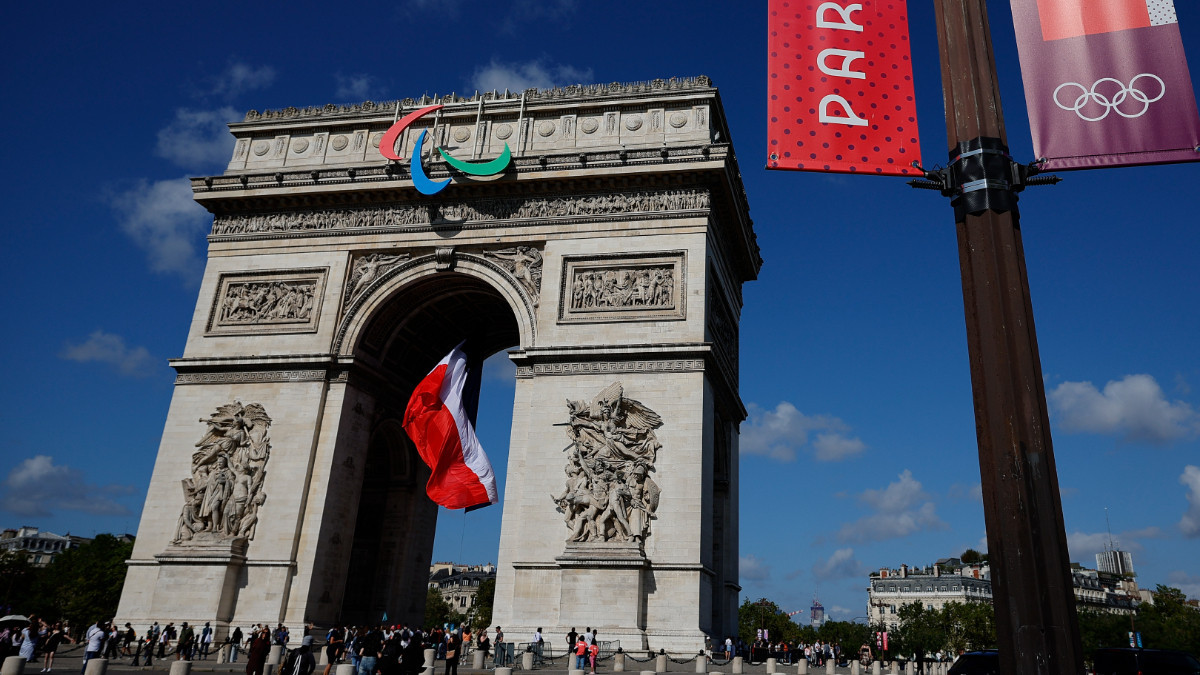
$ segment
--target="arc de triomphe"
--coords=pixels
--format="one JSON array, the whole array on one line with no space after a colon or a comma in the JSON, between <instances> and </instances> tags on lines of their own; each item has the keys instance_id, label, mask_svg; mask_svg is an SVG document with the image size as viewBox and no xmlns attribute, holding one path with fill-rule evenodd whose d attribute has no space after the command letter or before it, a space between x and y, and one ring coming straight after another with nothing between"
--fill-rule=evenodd
<instances>
[{"instance_id":1,"label":"arc de triomphe","mask_svg":"<svg viewBox=\"0 0 1200 675\"><path fill-rule=\"evenodd\" d=\"M743 283L756 277L761 261L719 94L706 77L560 89L250 113L230 129L237 140L225 173L192 180L195 199L214 214L207 265L176 383L118 613L119 621L212 621L220 631L259 622L331 624L421 620L437 510L423 492L428 474L399 425L406 401L417 380L464 337L480 357L506 348L517 369L493 622L514 636L593 625L627 649L687 649L736 631L738 584L738 425L746 415L738 394L738 331ZM398 117L436 102L445 107L416 121L397 138L398 162L380 156L380 140ZM511 164L493 176L469 176L454 168L431 145L476 165L511 152ZM429 181L454 180L428 197L414 189L413 166ZM423 130L422 158L411 156Z\"/></svg>"}]
</instances>

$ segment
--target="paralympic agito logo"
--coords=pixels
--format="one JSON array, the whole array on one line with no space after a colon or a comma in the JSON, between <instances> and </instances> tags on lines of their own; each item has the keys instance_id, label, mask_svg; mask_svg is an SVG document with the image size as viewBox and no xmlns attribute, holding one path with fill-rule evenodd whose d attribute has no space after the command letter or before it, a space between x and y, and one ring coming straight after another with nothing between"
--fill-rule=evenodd
<instances>
[{"instance_id":1,"label":"paralympic agito logo","mask_svg":"<svg viewBox=\"0 0 1200 675\"><path fill-rule=\"evenodd\" d=\"M490 176L502 172L511 162L511 150L506 142L503 151L497 158L482 162L471 162L457 159L440 147L436 150L450 166L466 174L474 176ZM414 186L421 194L432 195L441 191L451 182L450 178L440 181L431 180L426 173L421 161L427 130L421 130L413 149L411 163L411 173ZM412 112L397 121L380 139L379 150L381 155L390 160L399 161L403 159L395 153L395 145L403 131L417 120L431 113L441 109L444 105L432 105Z\"/></svg>"}]
</instances>

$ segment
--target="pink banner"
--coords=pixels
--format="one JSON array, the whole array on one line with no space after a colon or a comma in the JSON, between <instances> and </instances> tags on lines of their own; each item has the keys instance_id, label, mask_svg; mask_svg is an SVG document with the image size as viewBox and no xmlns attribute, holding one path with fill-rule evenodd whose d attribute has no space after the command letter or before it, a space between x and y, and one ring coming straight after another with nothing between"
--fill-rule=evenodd
<instances>
[{"instance_id":1,"label":"pink banner","mask_svg":"<svg viewBox=\"0 0 1200 675\"><path fill-rule=\"evenodd\" d=\"M1200 160L1200 120L1172 0L1011 0L1035 154L1048 160L1043 169L1056 170L1195 161Z\"/></svg>"}]
</instances>

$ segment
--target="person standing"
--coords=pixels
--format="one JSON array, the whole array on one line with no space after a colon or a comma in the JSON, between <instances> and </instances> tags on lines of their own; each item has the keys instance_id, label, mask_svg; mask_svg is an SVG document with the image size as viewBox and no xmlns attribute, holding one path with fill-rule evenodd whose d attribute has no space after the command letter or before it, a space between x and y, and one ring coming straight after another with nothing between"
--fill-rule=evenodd
<instances>
[{"instance_id":1,"label":"person standing","mask_svg":"<svg viewBox=\"0 0 1200 675\"><path fill-rule=\"evenodd\" d=\"M496 662L498 666L507 666L507 647L505 643L505 637L501 627L497 625L496 630L495 646Z\"/></svg>"},{"instance_id":2,"label":"person standing","mask_svg":"<svg viewBox=\"0 0 1200 675\"><path fill-rule=\"evenodd\" d=\"M532 645L535 656L535 662L539 665L543 663L543 650L544 640L542 634L542 628L538 627L533 634Z\"/></svg>"},{"instance_id":3,"label":"person standing","mask_svg":"<svg viewBox=\"0 0 1200 675\"><path fill-rule=\"evenodd\" d=\"M85 672L87 663L90 659L99 657L104 639L105 633L103 622L99 621L93 624L85 631L84 638L86 642L84 658L80 671L81 675Z\"/></svg>"},{"instance_id":4,"label":"person standing","mask_svg":"<svg viewBox=\"0 0 1200 675\"><path fill-rule=\"evenodd\" d=\"M195 633L191 626L186 621L182 623L176 647L176 660L191 660L191 654L195 637Z\"/></svg>"},{"instance_id":5,"label":"person standing","mask_svg":"<svg viewBox=\"0 0 1200 675\"><path fill-rule=\"evenodd\" d=\"M579 635L574 649L575 655L575 670L583 671L585 665L585 658L589 648L584 635Z\"/></svg>"},{"instance_id":6,"label":"person standing","mask_svg":"<svg viewBox=\"0 0 1200 675\"><path fill-rule=\"evenodd\" d=\"M588 652L590 667L590 675L596 675L596 666L599 650L598 642L595 639L595 634L593 631L593 640L588 648Z\"/></svg>"},{"instance_id":7,"label":"person standing","mask_svg":"<svg viewBox=\"0 0 1200 675\"><path fill-rule=\"evenodd\" d=\"M578 635L574 626L568 633L566 637L567 645L567 653L570 654L574 650Z\"/></svg>"},{"instance_id":8,"label":"person standing","mask_svg":"<svg viewBox=\"0 0 1200 675\"><path fill-rule=\"evenodd\" d=\"M41 672L46 673L52 672L53 663L57 647L63 642L73 642L64 630L61 623L56 623L49 632L45 641L43 649L44 657L44 667Z\"/></svg>"},{"instance_id":9,"label":"person standing","mask_svg":"<svg viewBox=\"0 0 1200 675\"><path fill-rule=\"evenodd\" d=\"M264 628L254 632L251 637L251 643L248 649L247 660L246 675L263 675L264 667L270 648L269 631Z\"/></svg>"},{"instance_id":10,"label":"person standing","mask_svg":"<svg viewBox=\"0 0 1200 675\"><path fill-rule=\"evenodd\" d=\"M345 645L345 633L340 625L335 625L328 634L326 648L327 664L322 675L329 675L334 665L340 658Z\"/></svg>"},{"instance_id":11,"label":"person standing","mask_svg":"<svg viewBox=\"0 0 1200 675\"><path fill-rule=\"evenodd\" d=\"M230 654L229 663L236 663L238 653L243 637L243 633L240 626L235 628L229 639L230 645Z\"/></svg>"},{"instance_id":12,"label":"person standing","mask_svg":"<svg viewBox=\"0 0 1200 675\"><path fill-rule=\"evenodd\" d=\"M377 663L382 651L382 634L378 627L374 627L360 641L358 651L359 658L358 675L374 675Z\"/></svg>"},{"instance_id":13,"label":"person standing","mask_svg":"<svg viewBox=\"0 0 1200 675\"><path fill-rule=\"evenodd\" d=\"M457 631L452 631L449 635L446 649L445 670L444 675L458 675L458 667L461 656L462 648L462 639Z\"/></svg>"},{"instance_id":14,"label":"person standing","mask_svg":"<svg viewBox=\"0 0 1200 675\"><path fill-rule=\"evenodd\" d=\"M18 655L27 662L32 662L36 657L36 650L41 634L41 621L37 616L31 615L28 620L28 624L26 628L22 629L20 636L21 641Z\"/></svg>"},{"instance_id":15,"label":"person standing","mask_svg":"<svg viewBox=\"0 0 1200 675\"><path fill-rule=\"evenodd\" d=\"M210 622L206 622L199 638L199 654L201 660L207 660L210 650L213 638L214 632L211 627Z\"/></svg>"}]
</instances>

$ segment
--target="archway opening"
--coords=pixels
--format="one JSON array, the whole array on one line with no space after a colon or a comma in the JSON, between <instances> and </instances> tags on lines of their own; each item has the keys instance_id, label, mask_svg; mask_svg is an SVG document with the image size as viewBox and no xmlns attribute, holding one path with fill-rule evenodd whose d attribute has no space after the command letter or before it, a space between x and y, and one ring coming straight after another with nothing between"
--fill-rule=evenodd
<instances>
[{"instance_id":1,"label":"archway opening","mask_svg":"<svg viewBox=\"0 0 1200 675\"><path fill-rule=\"evenodd\" d=\"M484 359L520 343L520 330L512 309L502 294L484 281L465 274L445 272L407 284L382 303L364 327L354 353L356 370L371 384L376 398L340 616L345 624L377 623L383 620L416 624L423 622L430 563L433 555L439 508L426 496L425 485L430 474L401 426L405 407L416 384L456 345L463 341L473 369L482 376ZM506 388L507 402L485 394L494 387L484 384L486 406L490 404L489 418L503 406L511 416L512 394ZM504 468L495 451L499 436L493 432L485 446L500 477ZM507 449L507 428L502 439ZM491 517L498 520L498 507Z\"/></svg>"}]
</instances>

